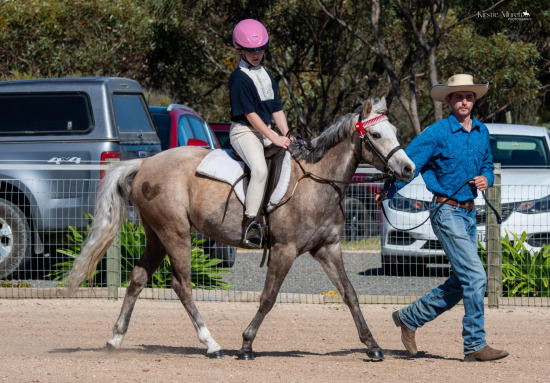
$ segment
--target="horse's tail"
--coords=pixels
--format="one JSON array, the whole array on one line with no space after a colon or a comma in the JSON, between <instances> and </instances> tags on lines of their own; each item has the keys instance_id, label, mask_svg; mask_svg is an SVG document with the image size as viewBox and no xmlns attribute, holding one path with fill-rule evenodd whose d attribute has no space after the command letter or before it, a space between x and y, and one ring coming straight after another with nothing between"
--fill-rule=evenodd
<instances>
[{"instance_id":1,"label":"horse's tail","mask_svg":"<svg viewBox=\"0 0 550 383\"><path fill-rule=\"evenodd\" d=\"M67 281L67 296L71 296L85 279L91 277L95 271L97 263L102 259L106 251L113 241L120 227L127 217L127 209L131 188L129 181L140 169L143 159L138 159L113 164L101 181L97 199L94 219L87 237L82 246L81 253L75 261Z\"/></svg>"}]
</instances>

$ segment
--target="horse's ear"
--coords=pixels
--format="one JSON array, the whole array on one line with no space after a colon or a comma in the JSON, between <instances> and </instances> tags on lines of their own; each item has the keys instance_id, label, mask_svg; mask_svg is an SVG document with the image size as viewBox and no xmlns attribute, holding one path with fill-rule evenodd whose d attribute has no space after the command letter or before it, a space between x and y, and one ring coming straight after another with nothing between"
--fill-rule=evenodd
<instances>
[{"instance_id":1,"label":"horse's ear","mask_svg":"<svg viewBox=\"0 0 550 383\"><path fill-rule=\"evenodd\" d=\"M387 108L386 99L384 95L381 99L382 107L382 109L384 110L384 114L387 110Z\"/></svg>"},{"instance_id":2,"label":"horse's ear","mask_svg":"<svg viewBox=\"0 0 550 383\"><path fill-rule=\"evenodd\" d=\"M372 110L372 102L370 98L366 101L365 101L363 109L363 114L365 117L365 118L369 116Z\"/></svg>"}]
</instances>

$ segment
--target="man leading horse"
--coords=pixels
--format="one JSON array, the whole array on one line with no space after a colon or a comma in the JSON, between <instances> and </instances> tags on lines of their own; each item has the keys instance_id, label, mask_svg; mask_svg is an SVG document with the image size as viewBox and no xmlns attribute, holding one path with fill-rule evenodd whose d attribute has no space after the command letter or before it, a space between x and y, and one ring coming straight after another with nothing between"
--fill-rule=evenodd
<instances>
[{"instance_id":1,"label":"man leading horse","mask_svg":"<svg viewBox=\"0 0 550 383\"><path fill-rule=\"evenodd\" d=\"M439 84L432 87L431 96L434 100L447 103L451 108L451 115L431 125L411 142L405 151L416 166L415 175L422 174L427 187L434 195L430 214L432 227L451 264L452 274L444 283L408 306L392 314L394 322L401 330L403 344L412 356L417 355L416 330L453 307L462 299L464 305L463 332L465 361L482 361L497 360L508 356L508 352L494 349L486 344L484 325L484 300L486 284L486 273L477 252L476 212L474 202L478 190L483 191L493 184L494 176L488 128L473 116L472 109L476 101L485 95L489 84L474 84L472 75L458 74L448 79L447 84ZM387 192L387 198L392 198L399 189L409 182L397 183ZM377 199L379 203L385 198L378 193Z\"/></svg>"}]
</instances>

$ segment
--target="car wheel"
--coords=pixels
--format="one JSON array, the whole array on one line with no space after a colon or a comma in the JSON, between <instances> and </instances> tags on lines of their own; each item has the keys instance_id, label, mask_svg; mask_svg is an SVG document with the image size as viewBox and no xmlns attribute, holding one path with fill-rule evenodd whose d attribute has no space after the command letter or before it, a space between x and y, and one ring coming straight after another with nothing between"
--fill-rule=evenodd
<instances>
[{"instance_id":1,"label":"car wheel","mask_svg":"<svg viewBox=\"0 0 550 383\"><path fill-rule=\"evenodd\" d=\"M364 204L359 200L355 198L346 198L345 203L345 216L346 218L344 226L344 240L359 240L377 235L378 233L377 221L372 217L368 209L368 206Z\"/></svg>"},{"instance_id":2,"label":"car wheel","mask_svg":"<svg viewBox=\"0 0 550 383\"><path fill-rule=\"evenodd\" d=\"M24 213L14 204L4 199L0 199L0 279L4 279L23 267L30 258L31 240L30 230Z\"/></svg>"},{"instance_id":3,"label":"car wheel","mask_svg":"<svg viewBox=\"0 0 550 383\"><path fill-rule=\"evenodd\" d=\"M210 258L215 258L223 260L218 266L225 268L229 268L233 267L236 259L236 254L237 248L230 246L217 242L210 238L199 233L195 233L196 237L198 240L205 239L205 241L199 245L203 250L207 254L209 254Z\"/></svg>"}]
</instances>

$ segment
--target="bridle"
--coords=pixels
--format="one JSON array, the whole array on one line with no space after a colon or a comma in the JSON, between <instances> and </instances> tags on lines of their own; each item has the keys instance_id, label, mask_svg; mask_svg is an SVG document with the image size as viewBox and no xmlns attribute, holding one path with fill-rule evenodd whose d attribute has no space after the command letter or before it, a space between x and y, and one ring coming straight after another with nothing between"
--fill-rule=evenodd
<instances>
[{"instance_id":1,"label":"bridle","mask_svg":"<svg viewBox=\"0 0 550 383\"><path fill-rule=\"evenodd\" d=\"M361 111L358 122L355 125L355 129L358 133L364 145L368 145L384 165L384 173L376 174L370 178L368 182L376 182L385 179L395 179L393 170L389 167L388 163L390 159L397 151L402 150L401 146L399 145L394 148L385 156L380 152L380 150L374 145L372 135L364 129L389 119L385 114L362 122L363 114ZM310 178L317 182L330 184L338 191L337 184L346 184L350 182L334 179L329 179L315 175L305 170L297 158L291 153L292 156L302 171L303 175L298 179L290 196L278 203L275 207L278 207L287 203L293 195L299 182L303 179ZM312 148L312 143L306 140L308 148ZM339 192L341 202L344 198L343 194ZM287 134L288 138L290 136L291 130Z\"/></svg>"},{"instance_id":2,"label":"bridle","mask_svg":"<svg viewBox=\"0 0 550 383\"><path fill-rule=\"evenodd\" d=\"M373 138L370 132L366 128L373 126L381 122L389 120L388 119L387 115L383 114L377 117L364 121L362 121L363 117L363 113L361 112L358 122L355 124L355 128L364 145L368 145L370 148L384 165L384 172L385 177L381 177L380 179L386 178L389 176L393 176L393 170L389 167L388 163L391 158L397 151L402 150L402 146L398 145L394 148L385 156L381 153L379 149L374 145Z\"/></svg>"}]
</instances>

